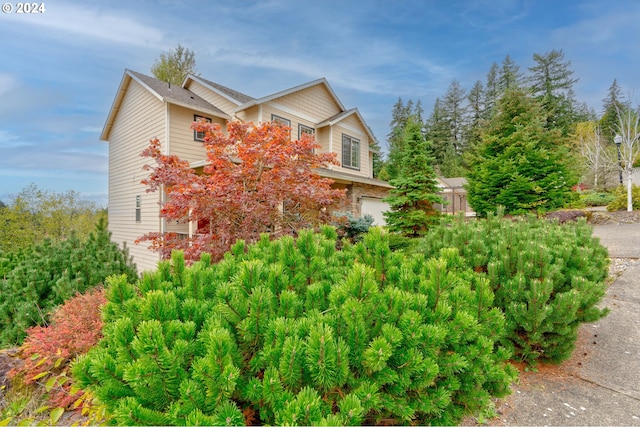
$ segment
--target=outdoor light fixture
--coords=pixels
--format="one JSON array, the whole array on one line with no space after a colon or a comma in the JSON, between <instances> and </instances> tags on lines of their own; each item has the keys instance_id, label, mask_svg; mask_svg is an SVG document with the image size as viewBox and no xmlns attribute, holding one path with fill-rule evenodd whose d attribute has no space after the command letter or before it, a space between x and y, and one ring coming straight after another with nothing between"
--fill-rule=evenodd
<instances>
[{"instance_id":1,"label":"outdoor light fixture","mask_svg":"<svg viewBox=\"0 0 640 427\"><path fill-rule=\"evenodd\" d=\"M619 172L619 177L620 185L623 185L623 176L622 172L621 155L620 147L622 142L622 138L619 134L615 134L614 141L617 147L618 154Z\"/></svg>"}]
</instances>

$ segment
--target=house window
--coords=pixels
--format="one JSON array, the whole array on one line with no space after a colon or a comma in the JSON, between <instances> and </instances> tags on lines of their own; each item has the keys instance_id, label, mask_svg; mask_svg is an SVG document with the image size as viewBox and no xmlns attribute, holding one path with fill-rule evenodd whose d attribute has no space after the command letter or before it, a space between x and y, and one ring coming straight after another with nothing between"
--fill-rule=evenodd
<instances>
[{"instance_id":1,"label":"house window","mask_svg":"<svg viewBox=\"0 0 640 427\"><path fill-rule=\"evenodd\" d=\"M308 134L313 136L315 133L315 129L311 127L301 124L299 124L298 140L299 139L301 138L303 134Z\"/></svg>"},{"instance_id":2,"label":"house window","mask_svg":"<svg viewBox=\"0 0 640 427\"><path fill-rule=\"evenodd\" d=\"M343 167L351 168L360 170L360 141L357 139L347 135L343 133L342 142L342 163Z\"/></svg>"},{"instance_id":3,"label":"house window","mask_svg":"<svg viewBox=\"0 0 640 427\"><path fill-rule=\"evenodd\" d=\"M272 114L271 119L271 121L285 126L290 127L291 125L291 121L288 119Z\"/></svg>"},{"instance_id":4,"label":"house window","mask_svg":"<svg viewBox=\"0 0 640 427\"><path fill-rule=\"evenodd\" d=\"M141 197L140 195L136 195L135 204L135 221L137 222L141 222Z\"/></svg>"},{"instance_id":5,"label":"house window","mask_svg":"<svg viewBox=\"0 0 640 427\"><path fill-rule=\"evenodd\" d=\"M202 131L198 131L194 130L194 140L197 141L204 142L204 139L206 135L206 132ZM194 120L195 122L204 121L208 123L211 123L211 118L209 118L197 115L194 115Z\"/></svg>"}]
</instances>

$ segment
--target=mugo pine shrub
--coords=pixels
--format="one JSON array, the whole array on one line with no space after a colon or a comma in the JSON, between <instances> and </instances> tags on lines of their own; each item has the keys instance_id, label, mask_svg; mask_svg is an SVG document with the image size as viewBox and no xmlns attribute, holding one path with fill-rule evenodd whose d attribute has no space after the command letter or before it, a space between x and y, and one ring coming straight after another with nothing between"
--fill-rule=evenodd
<instances>
[{"instance_id":1,"label":"mugo pine shrub","mask_svg":"<svg viewBox=\"0 0 640 427\"><path fill-rule=\"evenodd\" d=\"M2 275L0 279L0 347L16 344L23 340L29 327L45 324L54 308L76 295L103 283L106 277L112 274L126 274L132 278L137 277L136 269L129 256L127 249L123 250L110 240L111 236L106 227L106 223L101 221L85 241L74 235L64 241L54 242L48 239L37 245L9 254L0 254L0 271Z\"/></svg>"},{"instance_id":2,"label":"mugo pine shrub","mask_svg":"<svg viewBox=\"0 0 640 427\"><path fill-rule=\"evenodd\" d=\"M432 229L419 246L426 257L436 254L444 247L455 247L475 271L485 272L495 293L495 305L503 310L506 316L509 345L516 356L533 365L538 359L558 363L569 358L574 348L579 325L584 322L592 322L606 315L607 310L596 307L606 292L605 280L608 272L608 255L606 250L592 235L592 228L583 220L561 224L530 216L517 219L507 219L490 215L488 219L468 222L460 220L451 227L440 227Z\"/></svg>"},{"instance_id":3,"label":"mugo pine shrub","mask_svg":"<svg viewBox=\"0 0 640 427\"><path fill-rule=\"evenodd\" d=\"M107 302L103 310L103 341L74 364L73 373L82 388L88 388L105 405L117 423L129 425L171 424L228 425L255 423L282 425L353 425L378 423L455 424L466 413L491 410L491 397L505 395L515 372L507 362L510 355L496 343L504 337L504 315L493 307L493 296L488 282L465 267L456 250L445 250L432 260L421 256L409 258L390 252L385 236L378 230L371 231L361 242L336 250L336 230L326 227L321 235L302 230L297 239L286 237L271 242L267 236L250 246L238 241L219 263L211 265L209 255L187 268L181 252L174 252L172 260L160 263L157 272L144 275L134 286L123 275L109 278Z\"/></svg>"}]
</instances>

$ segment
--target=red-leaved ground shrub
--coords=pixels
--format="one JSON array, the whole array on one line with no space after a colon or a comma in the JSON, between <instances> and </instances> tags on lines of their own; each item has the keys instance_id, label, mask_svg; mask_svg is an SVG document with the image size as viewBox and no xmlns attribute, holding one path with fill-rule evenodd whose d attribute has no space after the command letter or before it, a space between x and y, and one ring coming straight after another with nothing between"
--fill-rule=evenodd
<instances>
[{"instance_id":1,"label":"red-leaved ground shrub","mask_svg":"<svg viewBox=\"0 0 640 427\"><path fill-rule=\"evenodd\" d=\"M28 329L26 338L20 349L20 356L24 359L24 363L10 372L10 376L22 375L26 384L37 382L44 385L49 394L50 403L56 407L70 408L84 393L80 390L71 393L70 376L67 376L70 364L76 356L85 353L102 338L102 321L100 313L101 306L106 303L104 288L95 288L83 294L78 294L58 308L52 315L51 322L48 326L36 326Z\"/></svg>"}]
</instances>

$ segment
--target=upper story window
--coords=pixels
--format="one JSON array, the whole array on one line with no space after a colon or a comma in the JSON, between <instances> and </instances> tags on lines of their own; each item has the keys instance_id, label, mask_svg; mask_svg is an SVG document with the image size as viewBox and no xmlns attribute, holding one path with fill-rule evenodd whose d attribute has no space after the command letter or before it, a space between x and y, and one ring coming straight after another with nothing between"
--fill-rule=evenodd
<instances>
[{"instance_id":1,"label":"upper story window","mask_svg":"<svg viewBox=\"0 0 640 427\"><path fill-rule=\"evenodd\" d=\"M315 133L315 129L311 127L301 124L299 124L298 137L299 140L302 136L304 134L314 135Z\"/></svg>"},{"instance_id":2,"label":"upper story window","mask_svg":"<svg viewBox=\"0 0 640 427\"><path fill-rule=\"evenodd\" d=\"M194 130L194 140L204 142L204 139L206 135L206 132L203 132ZM194 121L196 122L200 121L204 121L208 123L211 123L212 119L207 117L196 115L194 115Z\"/></svg>"},{"instance_id":3,"label":"upper story window","mask_svg":"<svg viewBox=\"0 0 640 427\"><path fill-rule=\"evenodd\" d=\"M342 166L347 168L360 169L360 140L357 139L343 133L342 140Z\"/></svg>"},{"instance_id":4,"label":"upper story window","mask_svg":"<svg viewBox=\"0 0 640 427\"><path fill-rule=\"evenodd\" d=\"M290 120L274 114L272 114L271 119L271 121L288 127L291 127L291 122Z\"/></svg>"}]
</instances>

